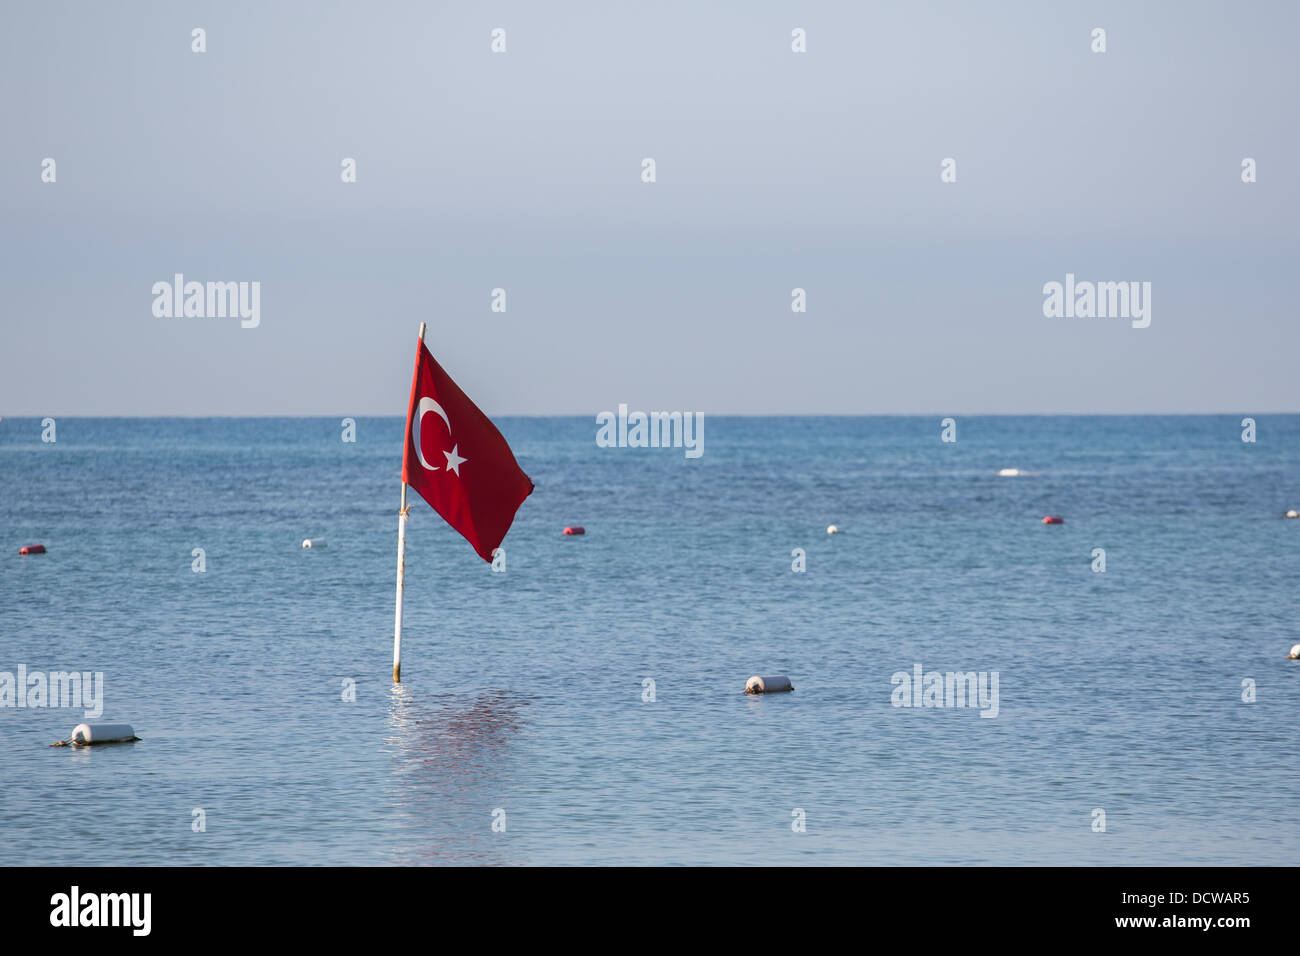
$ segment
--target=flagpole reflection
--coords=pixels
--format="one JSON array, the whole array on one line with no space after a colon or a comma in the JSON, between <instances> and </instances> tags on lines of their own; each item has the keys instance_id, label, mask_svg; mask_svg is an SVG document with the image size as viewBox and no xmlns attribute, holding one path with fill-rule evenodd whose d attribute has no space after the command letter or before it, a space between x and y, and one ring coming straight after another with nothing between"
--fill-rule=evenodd
<instances>
[{"instance_id":1,"label":"flagpole reflection","mask_svg":"<svg viewBox=\"0 0 1300 956\"><path fill-rule=\"evenodd\" d=\"M409 678L402 683L390 685L386 745L394 762L388 790L399 833L391 849L391 863L403 865L471 864L486 865L527 862L511 851L512 835L492 830L493 809L509 806L510 791L518 777L513 768L512 747L524 723L521 711L528 699L502 689L473 694L422 694L420 683Z\"/></svg>"}]
</instances>

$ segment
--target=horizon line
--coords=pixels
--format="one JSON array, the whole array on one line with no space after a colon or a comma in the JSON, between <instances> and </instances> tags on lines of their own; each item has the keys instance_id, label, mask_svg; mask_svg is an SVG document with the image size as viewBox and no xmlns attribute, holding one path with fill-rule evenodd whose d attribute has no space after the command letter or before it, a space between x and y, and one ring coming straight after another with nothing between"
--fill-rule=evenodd
<instances>
[{"instance_id":1,"label":"horizon line","mask_svg":"<svg viewBox=\"0 0 1300 956\"><path fill-rule=\"evenodd\" d=\"M691 413L728 418L878 418L983 417L1204 417L1246 415L1299 415L1300 409L1295 410L1162 412L1143 411L1139 412L856 412L718 412L696 411ZM0 424L6 419L36 419L60 417L74 419L151 419L158 420L263 419L403 418L406 414L342 413L192 414L182 415L164 415L144 413L107 414L54 413L47 412L40 414L22 414L0 415ZM595 418L599 413L534 413L500 412L487 416L493 418Z\"/></svg>"}]
</instances>

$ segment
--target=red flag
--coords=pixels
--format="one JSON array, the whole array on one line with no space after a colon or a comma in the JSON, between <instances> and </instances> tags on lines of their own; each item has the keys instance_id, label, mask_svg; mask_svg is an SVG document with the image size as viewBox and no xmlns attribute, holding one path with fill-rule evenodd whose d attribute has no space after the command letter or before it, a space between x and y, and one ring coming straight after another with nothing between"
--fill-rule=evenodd
<instances>
[{"instance_id":1,"label":"red flag","mask_svg":"<svg viewBox=\"0 0 1300 956\"><path fill-rule=\"evenodd\" d=\"M535 487L518 465L512 451L499 431L439 366L421 340L419 344L408 411L402 477L425 501L470 542L478 554L488 562L505 536L521 503Z\"/></svg>"}]
</instances>

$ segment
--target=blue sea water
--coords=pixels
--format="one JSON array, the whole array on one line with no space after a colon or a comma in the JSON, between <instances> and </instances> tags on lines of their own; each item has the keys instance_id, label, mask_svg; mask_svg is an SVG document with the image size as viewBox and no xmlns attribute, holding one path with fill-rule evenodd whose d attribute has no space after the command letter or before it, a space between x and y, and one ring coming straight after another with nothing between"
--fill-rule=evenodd
<instances>
[{"instance_id":1,"label":"blue sea water","mask_svg":"<svg viewBox=\"0 0 1300 956\"><path fill-rule=\"evenodd\" d=\"M507 572L495 573L418 498L410 516L402 685L390 683L402 420L358 419L355 444L341 441L340 419L57 419L57 443L42 443L39 419L0 421L0 671L103 671L106 719L132 722L141 742L93 749L49 748L83 719L81 708L0 708L0 864L1295 864L1300 858L1299 663L1284 656L1299 639L1300 522L1281 518L1300 503L1300 415L1258 415L1258 442L1241 442L1241 415L1198 417L959 417L957 443L941 443L939 417L707 418L704 457L687 461L681 449L598 449L593 418L506 418L497 422L536 485L506 540ZM998 672L999 708L991 720L972 708L895 708L891 675L924 670ZM789 674L794 694L745 697L747 677ZM805 548L807 572L792 572L792 549ZM29 542L45 543L47 555L18 557ZM302 551L304 537L325 537L327 549ZM206 572L193 572L193 548L205 549ZM1105 548L1106 571L1093 571L1093 549Z\"/></svg>"}]
</instances>

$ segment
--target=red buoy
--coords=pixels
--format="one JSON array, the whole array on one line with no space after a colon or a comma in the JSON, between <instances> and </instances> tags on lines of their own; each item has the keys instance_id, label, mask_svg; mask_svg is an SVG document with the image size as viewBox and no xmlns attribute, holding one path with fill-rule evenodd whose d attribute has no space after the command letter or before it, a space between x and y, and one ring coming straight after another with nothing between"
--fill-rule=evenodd
<instances>
[{"instance_id":1,"label":"red buoy","mask_svg":"<svg viewBox=\"0 0 1300 956\"><path fill-rule=\"evenodd\" d=\"M46 553L46 548L40 544L34 544L32 545L24 546L20 548L18 553L22 555L41 554Z\"/></svg>"},{"instance_id":2,"label":"red buoy","mask_svg":"<svg viewBox=\"0 0 1300 956\"><path fill-rule=\"evenodd\" d=\"M585 535L585 529L581 526L566 526L563 530L563 535Z\"/></svg>"},{"instance_id":3,"label":"red buoy","mask_svg":"<svg viewBox=\"0 0 1300 956\"><path fill-rule=\"evenodd\" d=\"M1043 517L1042 522L1044 524L1064 524L1064 519L1057 516L1049 516L1051 515Z\"/></svg>"}]
</instances>

